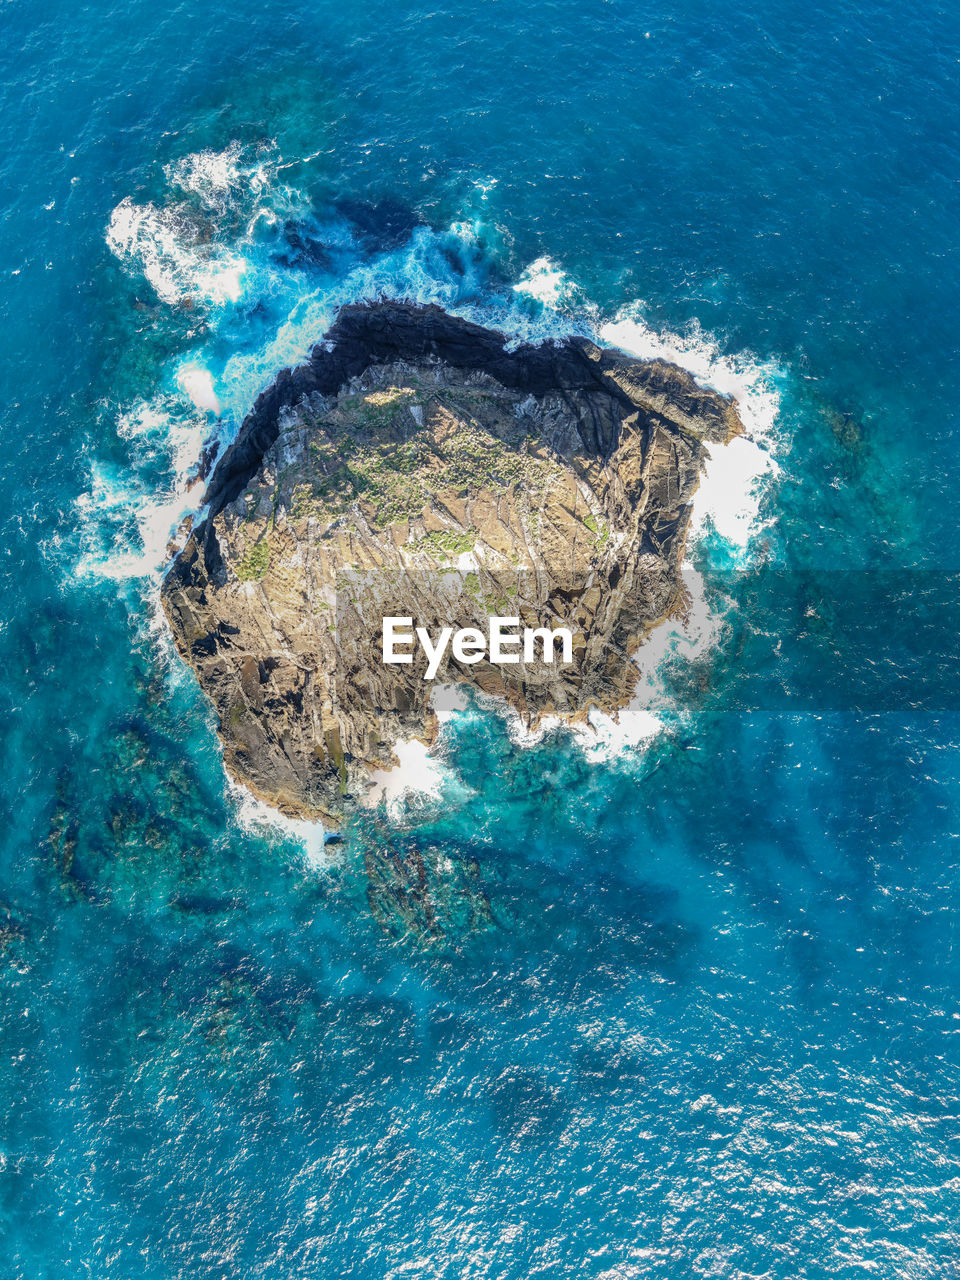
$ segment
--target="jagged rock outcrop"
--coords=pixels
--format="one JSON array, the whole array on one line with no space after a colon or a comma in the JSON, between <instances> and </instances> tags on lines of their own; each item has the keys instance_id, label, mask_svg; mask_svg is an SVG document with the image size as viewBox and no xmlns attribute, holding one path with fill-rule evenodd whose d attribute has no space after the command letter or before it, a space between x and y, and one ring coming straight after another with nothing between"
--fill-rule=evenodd
<instances>
[{"instance_id":1,"label":"jagged rock outcrop","mask_svg":"<svg viewBox=\"0 0 960 1280\"><path fill-rule=\"evenodd\" d=\"M227 768L273 807L336 825L376 768L390 767L396 741L435 733L423 660L392 667L382 662L381 618L405 615L434 632L442 625L485 627L490 614L517 616L524 626L568 626L574 634L574 662L506 666L445 660L437 681L467 682L509 700L530 723L547 714L583 719L593 704L613 709L629 701L637 675L630 658L649 629L683 602L679 568L706 441L723 442L742 428L734 404L663 361L641 361L579 338L511 349L502 335L431 308L386 302L345 308L303 367L283 371L258 401L209 479L206 517L178 554L164 582L162 600L179 649L217 708Z\"/></svg>"}]
</instances>

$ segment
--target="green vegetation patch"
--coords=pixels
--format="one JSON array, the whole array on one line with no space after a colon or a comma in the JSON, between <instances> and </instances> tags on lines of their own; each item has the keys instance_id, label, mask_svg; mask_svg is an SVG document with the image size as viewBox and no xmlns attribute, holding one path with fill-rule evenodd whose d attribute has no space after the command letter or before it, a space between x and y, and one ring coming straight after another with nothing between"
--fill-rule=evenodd
<instances>
[{"instance_id":1,"label":"green vegetation patch","mask_svg":"<svg viewBox=\"0 0 960 1280\"><path fill-rule=\"evenodd\" d=\"M236 572L237 578L242 581L259 581L264 577L269 566L270 558L269 545L265 538L249 547L237 567Z\"/></svg>"},{"instance_id":2,"label":"green vegetation patch","mask_svg":"<svg viewBox=\"0 0 960 1280\"><path fill-rule=\"evenodd\" d=\"M427 534L413 543L410 549L418 553L425 554L437 559L451 559L457 555L473 552L477 540L475 534L468 532L460 532L453 530L436 530Z\"/></svg>"},{"instance_id":3,"label":"green vegetation patch","mask_svg":"<svg viewBox=\"0 0 960 1280\"><path fill-rule=\"evenodd\" d=\"M309 449L314 474L294 489L291 513L296 520L312 517L329 524L358 503L372 528L381 529L419 516L434 494L444 491L464 494L487 490L500 493L512 487L540 493L561 470L552 460L529 452L529 442L508 443L476 420L491 410L504 413L495 396L480 389L422 387L418 383L410 387L396 387L346 396L321 417L307 414L304 421L314 430ZM443 432L439 441L433 434L439 412L453 417L453 430ZM462 547L437 542L423 549L451 554L472 548L464 542ZM426 405L427 425L419 426L407 410Z\"/></svg>"},{"instance_id":4,"label":"green vegetation patch","mask_svg":"<svg viewBox=\"0 0 960 1280\"><path fill-rule=\"evenodd\" d=\"M596 540L599 546L603 546L609 537L610 531L608 525L601 520L599 521L592 513L585 517L583 522L587 529L596 536Z\"/></svg>"}]
</instances>

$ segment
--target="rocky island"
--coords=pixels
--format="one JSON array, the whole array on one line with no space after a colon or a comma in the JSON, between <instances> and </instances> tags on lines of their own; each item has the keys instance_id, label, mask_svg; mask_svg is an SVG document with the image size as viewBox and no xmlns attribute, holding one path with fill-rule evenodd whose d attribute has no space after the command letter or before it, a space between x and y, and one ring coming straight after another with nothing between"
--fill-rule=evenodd
<instances>
[{"instance_id":1,"label":"rocky island","mask_svg":"<svg viewBox=\"0 0 960 1280\"><path fill-rule=\"evenodd\" d=\"M684 604L680 567L706 442L725 442L742 428L735 402L698 385L688 373L661 360L642 361L576 336L539 345L511 346L501 334L432 308L387 301L345 308L303 366L282 372L260 397L209 478L205 512L165 576L161 598L177 644L215 706L227 769L259 798L284 812L337 826L377 769L390 768L400 739L433 740L437 727L422 659L391 666L383 662L382 627L384 617L403 615L428 628L475 627L484 632L492 615L512 615L523 627L569 627L573 638L572 662L462 662L448 651L436 680L467 684L505 699L533 726L545 715L584 720L593 705L612 711L628 703L638 675L631 657L650 629Z\"/></svg>"}]
</instances>

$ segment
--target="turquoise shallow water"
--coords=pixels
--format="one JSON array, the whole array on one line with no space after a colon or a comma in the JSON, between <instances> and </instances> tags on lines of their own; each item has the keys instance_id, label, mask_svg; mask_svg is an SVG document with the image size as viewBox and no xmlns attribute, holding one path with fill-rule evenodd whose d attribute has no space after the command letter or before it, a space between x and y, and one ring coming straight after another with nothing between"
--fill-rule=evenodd
<instances>
[{"instance_id":1,"label":"turquoise shallow water","mask_svg":"<svg viewBox=\"0 0 960 1280\"><path fill-rule=\"evenodd\" d=\"M953 688L958 284L958 16L950 7L666 4L253 5L47 5L11 0L1 7L4 110L1 114L0 700L4 745L0 790L0 1275L14 1277L595 1277L940 1277L960 1271L959 959L955 955L960 724ZM435 300L534 336L624 320L751 393L779 471L760 484L749 543L708 524L692 555L713 594L737 599L716 645L676 661L657 687L664 730L644 751L597 758L560 734L521 750L498 715L472 705L447 727L445 799L404 823L369 814L325 852L257 819L225 783L209 710L172 655L156 613L159 554L216 396L228 434L260 385L316 337L339 302L381 291ZM423 870L432 906L405 892Z\"/></svg>"}]
</instances>

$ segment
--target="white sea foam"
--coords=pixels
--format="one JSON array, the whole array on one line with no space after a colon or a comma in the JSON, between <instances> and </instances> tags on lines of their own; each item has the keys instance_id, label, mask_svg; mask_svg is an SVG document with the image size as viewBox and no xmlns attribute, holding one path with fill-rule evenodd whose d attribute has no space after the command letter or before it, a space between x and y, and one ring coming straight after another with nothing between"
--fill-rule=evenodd
<instances>
[{"instance_id":1,"label":"white sea foam","mask_svg":"<svg viewBox=\"0 0 960 1280\"><path fill-rule=\"evenodd\" d=\"M653 328L643 321L641 304L634 304L621 311L617 318L601 326L600 336L604 341L642 359L660 359L687 369L700 383L737 400L747 433L751 438L766 439L773 430L779 410L779 396L775 384L782 371L774 362L762 362L749 355L734 356L723 353L716 341L697 324L691 325L684 334Z\"/></svg>"},{"instance_id":2,"label":"white sea foam","mask_svg":"<svg viewBox=\"0 0 960 1280\"><path fill-rule=\"evenodd\" d=\"M621 313L618 318L600 327L600 339L642 359L661 359L687 369L702 384L735 399L745 431L726 445L710 445L707 450L707 464L695 499L691 535L694 542L712 527L743 562L759 529L760 508L764 492L779 473L775 427L779 411L777 383L783 372L772 362L764 364L748 356L735 357L722 353L715 342L695 324L686 335L653 329L644 322L636 306Z\"/></svg>"},{"instance_id":3,"label":"white sea foam","mask_svg":"<svg viewBox=\"0 0 960 1280\"><path fill-rule=\"evenodd\" d=\"M257 799L249 790L234 781L227 776L227 786L239 825L246 831L262 835L276 832L296 843L302 848L305 860L312 869L321 870L329 867L335 860L337 845L327 844L327 833L322 823L290 818Z\"/></svg>"},{"instance_id":4,"label":"white sea foam","mask_svg":"<svg viewBox=\"0 0 960 1280\"><path fill-rule=\"evenodd\" d=\"M712 527L729 546L737 549L742 560L760 529L760 510L763 497L769 482L779 474L780 466L768 448L753 439L744 436L735 438L723 446L712 445L706 448L707 458L705 468L695 500L690 535L694 542Z\"/></svg>"},{"instance_id":5,"label":"white sea foam","mask_svg":"<svg viewBox=\"0 0 960 1280\"><path fill-rule=\"evenodd\" d=\"M371 776L372 785L362 799L367 807L375 807L384 802L389 815L398 816L402 809L404 801L413 795L423 799L438 801L442 798L445 785L453 781L452 771L434 756L423 742L415 739L398 742L393 748L399 764L392 769L375 771Z\"/></svg>"},{"instance_id":6,"label":"white sea foam","mask_svg":"<svg viewBox=\"0 0 960 1280\"><path fill-rule=\"evenodd\" d=\"M422 811L425 800L428 806L443 804L445 809L463 802L471 792L454 771L433 753L418 739L407 739L395 744L394 751L398 764L391 769L375 771L371 777L372 784L362 799L364 807L374 808L383 803L389 817L398 820L406 814L408 801L414 799ZM429 706L440 722L440 735L446 723L468 710L471 703L463 685L436 684L431 691Z\"/></svg>"},{"instance_id":7,"label":"white sea foam","mask_svg":"<svg viewBox=\"0 0 960 1280\"><path fill-rule=\"evenodd\" d=\"M152 401L141 401L128 410L119 414L117 420L117 431L120 436L127 439L164 439L170 425L169 409L159 399Z\"/></svg>"},{"instance_id":8,"label":"white sea foam","mask_svg":"<svg viewBox=\"0 0 960 1280\"><path fill-rule=\"evenodd\" d=\"M86 547L76 566L79 576L93 575L118 581L157 576L168 557L169 542L185 517L199 511L203 486L199 483L163 496L150 496L135 485L96 465L92 468L90 489L76 500L76 508Z\"/></svg>"},{"instance_id":9,"label":"white sea foam","mask_svg":"<svg viewBox=\"0 0 960 1280\"><path fill-rule=\"evenodd\" d=\"M613 716L592 707L589 716L589 728L577 728L582 751L592 760L620 758L627 752L635 750L649 743L663 728L663 721L649 708L632 703Z\"/></svg>"},{"instance_id":10,"label":"white sea foam","mask_svg":"<svg viewBox=\"0 0 960 1280\"><path fill-rule=\"evenodd\" d=\"M226 198L243 183L242 161L245 152L240 142L234 142L221 151L205 150L190 154L165 167L165 174L170 185L198 196L203 204L218 211L223 208Z\"/></svg>"},{"instance_id":11,"label":"white sea foam","mask_svg":"<svg viewBox=\"0 0 960 1280\"><path fill-rule=\"evenodd\" d=\"M212 376L208 369L192 364L186 364L177 371L176 379L178 384L198 409L216 414L220 414L220 404L214 388Z\"/></svg>"},{"instance_id":12,"label":"white sea foam","mask_svg":"<svg viewBox=\"0 0 960 1280\"><path fill-rule=\"evenodd\" d=\"M515 294L534 299L546 307L556 310L562 307L584 302L582 292L573 280L549 258L545 256L534 260L523 272L513 288Z\"/></svg>"},{"instance_id":13,"label":"white sea foam","mask_svg":"<svg viewBox=\"0 0 960 1280\"><path fill-rule=\"evenodd\" d=\"M217 306L238 301L247 264L243 254L204 242L202 225L192 217L190 211L179 207L161 208L152 203L138 205L126 197L113 211L107 233L108 246L121 261L137 268L149 282L162 302L172 305L199 301Z\"/></svg>"}]
</instances>

